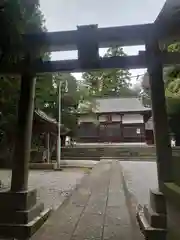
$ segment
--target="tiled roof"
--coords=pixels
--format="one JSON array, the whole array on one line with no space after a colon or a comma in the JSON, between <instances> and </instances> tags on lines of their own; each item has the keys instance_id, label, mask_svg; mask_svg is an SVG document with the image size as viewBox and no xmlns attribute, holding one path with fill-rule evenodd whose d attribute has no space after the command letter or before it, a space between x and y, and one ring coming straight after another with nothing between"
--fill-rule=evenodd
<instances>
[{"instance_id":1,"label":"tiled roof","mask_svg":"<svg viewBox=\"0 0 180 240\"><path fill-rule=\"evenodd\" d=\"M36 111L35 109L35 114L41 119L42 119L47 122L53 125L57 128L58 127L58 123L55 118L53 118L49 116L44 112L39 109L37 109ZM69 129L64 126L64 124L61 124L61 133L62 135L65 134L70 131Z\"/></svg>"},{"instance_id":2,"label":"tiled roof","mask_svg":"<svg viewBox=\"0 0 180 240\"><path fill-rule=\"evenodd\" d=\"M38 116L47 121L51 123L57 124L57 123L56 119L52 118L49 116L44 112L38 109L39 110L35 110L35 112Z\"/></svg>"},{"instance_id":3,"label":"tiled roof","mask_svg":"<svg viewBox=\"0 0 180 240\"><path fill-rule=\"evenodd\" d=\"M99 113L122 112L136 112L145 111L149 111L152 109L144 107L140 100L137 98L102 98L100 99L96 99L96 107L95 112Z\"/></svg>"}]
</instances>

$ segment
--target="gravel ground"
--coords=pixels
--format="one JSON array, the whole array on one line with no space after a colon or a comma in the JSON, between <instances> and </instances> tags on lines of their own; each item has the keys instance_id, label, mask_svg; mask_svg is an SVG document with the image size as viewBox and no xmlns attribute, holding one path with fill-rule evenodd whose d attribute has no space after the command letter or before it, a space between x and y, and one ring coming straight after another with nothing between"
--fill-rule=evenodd
<instances>
[{"instance_id":1,"label":"gravel ground","mask_svg":"<svg viewBox=\"0 0 180 240\"><path fill-rule=\"evenodd\" d=\"M53 207L51 208L56 209L62 204L64 200L76 186L81 180L85 173L83 170L74 169L69 170L71 169L60 172L58 171L30 171L29 178L29 188L32 189L37 188L38 190L38 195L37 197L39 202L43 202L45 204L45 208ZM11 172L12 171L4 170L0 170L0 179L5 187L10 186Z\"/></svg>"},{"instance_id":2,"label":"gravel ground","mask_svg":"<svg viewBox=\"0 0 180 240\"><path fill-rule=\"evenodd\" d=\"M156 163L154 162L120 162L128 190L135 198L137 202L143 205L149 203L149 189L156 189L157 187L157 172Z\"/></svg>"},{"instance_id":3,"label":"gravel ground","mask_svg":"<svg viewBox=\"0 0 180 240\"><path fill-rule=\"evenodd\" d=\"M80 181L84 175L83 170L75 169L71 170L70 169L62 172L50 171L30 171L29 184L30 189L34 188L38 188L38 201L45 203L45 207L52 207L55 209L61 204L71 191ZM137 202L143 205L149 203L149 188L157 188L157 171L155 162L130 162L120 162L125 180L128 190L135 198ZM10 184L11 171L0 170L0 178L5 186L11 185Z\"/></svg>"}]
</instances>

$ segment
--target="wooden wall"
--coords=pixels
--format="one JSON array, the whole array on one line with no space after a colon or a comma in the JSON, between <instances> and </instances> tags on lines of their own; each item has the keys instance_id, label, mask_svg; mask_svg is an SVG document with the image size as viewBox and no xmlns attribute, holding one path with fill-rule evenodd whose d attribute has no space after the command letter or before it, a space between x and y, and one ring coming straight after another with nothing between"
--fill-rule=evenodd
<instances>
[{"instance_id":1,"label":"wooden wall","mask_svg":"<svg viewBox=\"0 0 180 240\"><path fill-rule=\"evenodd\" d=\"M78 141L83 142L145 142L145 125L143 120L143 116L140 114L123 114L125 115L118 114L104 115L98 116L95 118L99 121L92 121L92 117L84 116L80 119L79 120L79 124L77 133L77 137Z\"/></svg>"}]
</instances>

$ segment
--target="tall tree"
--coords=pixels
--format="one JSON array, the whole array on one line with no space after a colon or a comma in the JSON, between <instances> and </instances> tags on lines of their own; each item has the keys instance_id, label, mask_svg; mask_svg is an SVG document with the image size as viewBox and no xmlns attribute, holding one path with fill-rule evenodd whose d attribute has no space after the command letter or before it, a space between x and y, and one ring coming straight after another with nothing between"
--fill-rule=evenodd
<instances>
[{"instance_id":1,"label":"tall tree","mask_svg":"<svg viewBox=\"0 0 180 240\"><path fill-rule=\"evenodd\" d=\"M130 89L131 84L130 81L131 74L130 74L129 70L119 69L111 69L109 70L92 72L88 72L83 74L83 78L85 81L88 87L89 91L92 96L125 96L130 95L133 93ZM110 47L107 51L103 57L105 58L109 57L122 56L126 56L126 55L121 47L117 46L113 47Z\"/></svg>"},{"instance_id":2,"label":"tall tree","mask_svg":"<svg viewBox=\"0 0 180 240\"><path fill-rule=\"evenodd\" d=\"M52 78L52 82L48 81L48 78L46 82L45 80L45 85L43 85L44 81L40 81L37 83L36 106L39 107L47 113L58 120L59 116L58 115L59 93L59 84L61 84L61 90L60 94L61 98L61 118L62 124L63 124L70 129L74 134L76 127L76 110L78 106L79 100L79 95L77 91L77 84L76 80L71 74L67 73L55 73Z\"/></svg>"},{"instance_id":3,"label":"tall tree","mask_svg":"<svg viewBox=\"0 0 180 240\"><path fill-rule=\"evenodd\" d=\"M20 46L22 42L21 36L25 33L38 32L45 30L44 23L44 19L39 7L39 1L37 0L30 1L22 0L2 0L0 4L0 25L3 30L3 34L1 34L0 43L0 64L7 63L13 63L22 59L23 54L17 52L17 46ZM19 96L20 79L16 76L1 76L0 87L0 107L1 111L0 122L1 142L1 146L6 145L7 147L11 145L13 141L17 108L17 104ZM40 49L36 49L35 54L39 56L44 54Z\"/></svg>"},{"instance_id":4,"label":"tall tree","mask_svg":"<svg viewBox=\"0 0 180 240\"><path fill-rule=\"evenodd\" d=\"M45 30L44 23L44 19L39 7L39 0L34 0L30 1L24 0L1 0L0 11L0 25L3 30L3 34L0 39L1 53L1 60L10 61L10 62L15 61L22 57L22 52L21 54L17 53L16 49L22 42L22 34L26 33L39 32Z\"/></svg>"}]
</instances>

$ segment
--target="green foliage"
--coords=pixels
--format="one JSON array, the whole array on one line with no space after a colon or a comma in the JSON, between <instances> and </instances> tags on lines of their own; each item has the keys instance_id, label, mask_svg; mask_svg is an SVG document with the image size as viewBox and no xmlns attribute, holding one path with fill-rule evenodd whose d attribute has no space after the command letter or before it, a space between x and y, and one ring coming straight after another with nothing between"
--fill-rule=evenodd
<instances>
[{"instance_id":1,"label":"green foliage","mask_svg":"<svg viewBox=\"0 0 180 240\"><path fill-rule=\"evenodd\" d=\"M27 33L35 32L39 32L45 30L44 23L44 19L42 14L39 8L39 0L26 1L28 0L5 0L0 2L0 26L3 31L0 38L0 51L1 55L0 62L2 64L13 63L21 60L23 56L22 52L20 53L16 51L18 50L17 46L21 45L22 38L22 34ZM17 116L17 110L19 95L20 80L19 76L0 76L0 104L1 110L0 123L1 143L0 147L5 150L8 148L12 148L14 141L15 131L15 127ZM40 56L42 53L46 58L49 55L44 55L40 49L34 49L33 54ZM43 77L38 78L37 82L39 82L41 78L43 82L45 78L51 80L51 76L45 75ZM36 99L38 105L40 101L37 95ZM30 46L31 52L32 54L32 46ZM6 148L2 147L6 145Z\"/></svg>"},{"instance_id":2,"label":"green foliage","mask_svg":"<svg viewBox=\"0 0 180 240\"><path fill-rule=\"evenodd\" d=\"M57 119L58 121L59 117L58 115L59 91L59 84L61 84L61 108L62 114L61 118L62 124L63 124L70 129L73 133L75 132L77 119L76 118L76 110L78 106L79 100L79 96L77 93L77 87L76 80L71 74L67 73L62 74L58 73L52 75L52 81L50 81L42 76L42 81L39 76L36 86L36 107L41 109L47 113L49 115Z\"/></svg>"},{"instance_id":3,"label":"green foliage","mask_svg":"<svg viewBox=\"0 0 180 240\"><path fill-rule=\"evenodd\" d=\"M113 96L130 96L134 95L134 93L130 88L130 79L131 75L129 71L128 70L118 69L112 69L108 70L92 72L88 72L83 74L83 78L87 87L89 91L89 95L94 97ZM103 57L108 58L106 57L125 56L125 53L124 53L122 48L117 46L108 49L106 53Z\"/></svg>"},{"instance_id":4,"label":"green foliage","mask_svg":"<svg viewBox=\"0 0 180 240\"><path fill-rule=\"evenodd\" d=\"M131 88L131 75L129 71L130 70L118 69L110 69L106 70L100 71L95 71L83 73L83 81L79 86L78 90L80 102L78 110L80 112L87 112L93 114L95 109L97 108L95 101L93 100L97 97L132 97L137 96L140 94L136 90ZM123 48L119 47L120 46L115 46L109 48L103 57L104 58L120 56L125 56L127 55L123 52Z\"/></svg>"},{"instance_id":5,"label":"green foliage","mask_svg":"<svg viewBox=\"0 0 180 240\"><path fill-rule=\"evenodd\" d=\"M180 42L175 42L177 43L174 43L168 46L168 51L171 52L180 52Z\"/></svg>"},{"instance_id":6,"label":"green foliage","mask_svg":"<svg viewBox=\"0 0 180 240\"><path fill-rule=\"evenodd\" d=\"M177 65L170 67L164 69L164 77L165 91L167 110L170 128L171 130L175 135L177 144L180 145L180 130L179 126L180 116L180 67ZM150 90L148 89L143 89L142 93L142 97L144 97L144 103L149 103L147 104L151 105L150 94ZM167 49L170 52L180 52L180 42L170 44Z\"/></svg>"},{"instance_id":7,"label":"green foliage","mask_svg":"<svg viewBox=\"0 0 180 240\"><path fill-rule=\"evenodd\" d=\"M150 90L148 89L143 89L140 94L140 96L142 100L144 106L147 107L151 107L151 101Z\"/></svg>"},{"instance_id":8,"label":"green foliage","mask_svg":"<svg viewBox=\"0 0 180 240\"><path fill-rule=\"evenodd\" d=\"M20 60L24 56L16 52L17 46L21 45L22 38L22 34L27 33L46 31L44 19L39 7L39 0L33 0L29 1L25 0L6 0L0 3L0 25L3 30L3 34L0 39L0 43L2 55L1 61L13 63ZM62 84L62 122L71 129L74 128L76 121L76 116L74 113L77 107L79 95L76 94L76 80L69 74L49 74L45 73L37 76L36 87L35 107L44 111L53 117L58 118L58 90L57 86L61 80ZM0 124L1 138L1 143L5 138L9 145L9 139L13 140L14 132L17 116L17 108L19 96L19 91L20 79L16 76L2 76L0 83L0 96L1 118ZM43 49L36 49L32 48L31 53L35 56L40 56L46 60L50 60L50 55L43 52ZM68 82L68 92L67 90L65 82Z\"/></svg>"},{"instance_id":9,"label":"green foliage","mask_svg":"<svg viewBox=\"0 0 180 240\"><path fill-rule=\"evenodd\" d=\"M172 132L175 134L176 140L176 144L179 145L180 145L180 130L179 126L180 116L180 68L177 64L177 66L173 66L173 67L167 70L165 77L165 91L167 107L167 111L169 120L169 124ZM169 51L175 52L179 52L180 50L180 43L177 43L170 45L168 48Z\"/></svg>"},{"instance_id":10,"label":"green foliage","mask_svg":"<svg viewBox=\"0 0 180 240\"><path fill-rule=\"evenodd\" d=\"M0 39L0 43L2 55L1 60L7 62L13 62L18 60L22 57L22 53L20 54L16 52L17 46L21 45L22 39L22 34L24 33L39 32L45 30L44 23L44 19L42 14L39 8L39 0L34 0L30 1L24 0L3 0L2 4L1 2L0 23L1 29L3 29L3 34ZM39 54L40 49L36 49L36 54Z\"/></svg>"},{"instance_id":11,"label":"green foliage","mask_svg":"<svg viewBox=\"0 0 180 240\"><path fill-rule=\"evenodd\" d=\"M0 110L1 108L0 117L0 129L1 137L0 142L3 146L8 142L10 142L14 141L14 137L13 137L15 129L16 118L17 114L17 102L19 94L19 81L11 77L1 77L0 80Z\"/></svg>"},{"instance_id":12,"label":"green foliage","mask_svg":"<svg viewBox=\"0 0 180 240\"><path fill-rule=\"evenodd\" d=\"M176 115L177 117L177 114L180 115L180 67L178 66L174 66L168 69L167 70L165 76L165 92L167 103L167 108L168 114L171 118L172 117ZM168 51L175 52L179 52L180 50L180 43L175 43L168 46Z\"/></svg>"}]
</instances>

